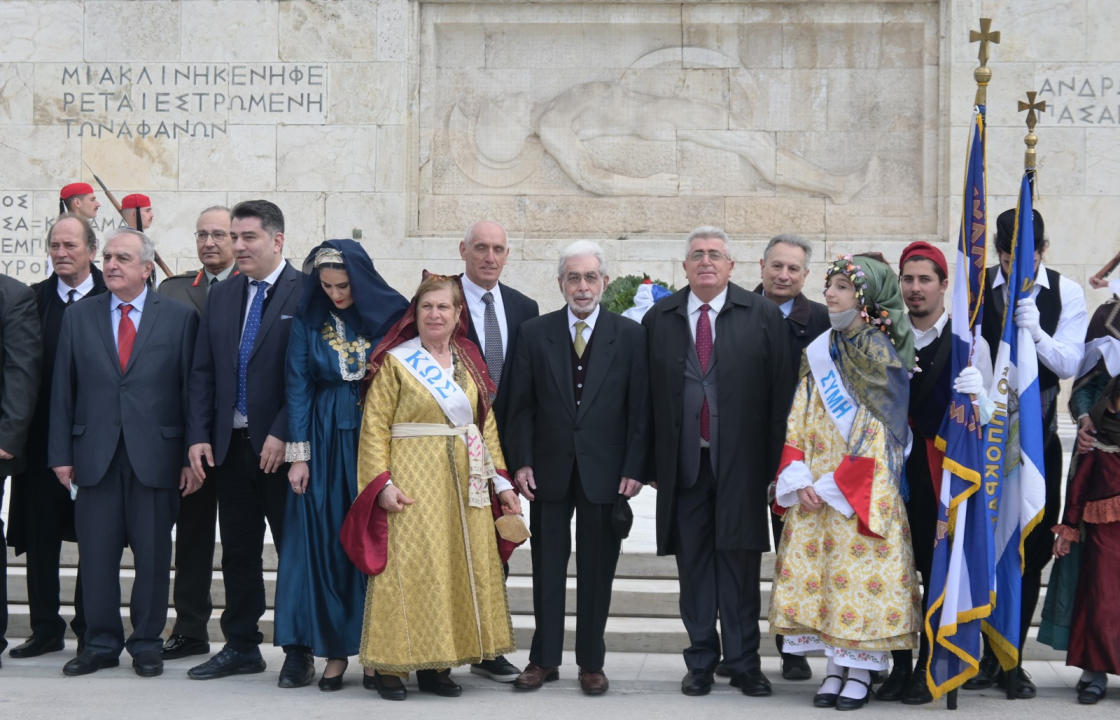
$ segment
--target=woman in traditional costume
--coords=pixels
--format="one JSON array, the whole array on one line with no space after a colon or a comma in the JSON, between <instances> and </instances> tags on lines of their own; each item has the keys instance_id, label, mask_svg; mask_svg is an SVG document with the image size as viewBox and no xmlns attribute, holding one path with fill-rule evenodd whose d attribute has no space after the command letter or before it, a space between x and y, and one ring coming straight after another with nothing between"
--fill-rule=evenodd
<instances>
[{"instance_id":1,"label":"woman in traditional costume","mask_svg":"<svg viewBox=\"0 0 1120 720\"><path fill-rule=\"evenodd\" d=\"M287 361L286 388L290 439L286 447L291 492L286 504L283 537L279 553L274 644L307 647L316 656L329 658L318 685L323 691L340 690L348 656L358 654L366 579L347 557L338 538L342 523L357 493L357 448L362 409L361 387L368 368L368 352L403 315L408 301L383 280L358 242L344 239L326 241L311 251L305 264L306 275L300 307L292 321Z\"/></svg>"},{"instance_id":2,"label":"woman in traditional costume","mask_svg":"<svg viewBox=\"0 0 1120 720\"><path fill-rule=\"evenodd\" d=\"M494 658L514 650L514 637L507 603L502 564L515 545L496 536L495 517L520 514L520 502L509 481L489 400L493 387L478 349L465 336L467 318L458 279L429 274L419 286L410 309L374 352L372 378L367 391L358 454L358 475L361 491L342 533L350 557L369 574L360 655L362 665L375 671L370 684L384 699L403 700L407 695L402 679L415 670L419 690L449 697L459 696L461 689L450 677L448 668Z\"/></svg>"},{"instance_id":3,"label":"woman in traditional costume","mask_svg":"<svg viewBox=\"0 0 1120 720\"><path fill-rule=\"evenodd\" d=\"M822 650L828 658L826 676L814 698L814 706L849 710L863 706L870 694L871 671L887 669L891 650L914 648L919 627L920 598L907 519L899 484L909 439L907 420L910 370L914 363L913 340L895 276L888 265L870 256L843 256L827 270L825 296L833 328L807 346L787 426L786 442L775 487L777 511L784 512L784 528L777 558L769 617L771 631L785 636L783 651L798 654Z\"/></svg>"},{"instance_id":4,"label":"woman in traditional costume","mask_svg":"<svg viewBox=\"0 0 1120 720\"><path fill-rule=\"evenodd\" d=\"M1054 554L1060 558L1069 554L1073 542L1082 543L1066 663L1085 670L1077 686L1079 703L1094 704L1105 696L1107 685L1107 674L1120 674L1120 608L1115 599L1120 593L1120 575L1116 572L1120 562L1120 379L1114 377L1109 381L1100 397L1088 412L1096 436L1090 449L1079 457L1076 470L1068 486L1062 523L1053 527L1055 533Z\"/></svg>"}]
</instances>

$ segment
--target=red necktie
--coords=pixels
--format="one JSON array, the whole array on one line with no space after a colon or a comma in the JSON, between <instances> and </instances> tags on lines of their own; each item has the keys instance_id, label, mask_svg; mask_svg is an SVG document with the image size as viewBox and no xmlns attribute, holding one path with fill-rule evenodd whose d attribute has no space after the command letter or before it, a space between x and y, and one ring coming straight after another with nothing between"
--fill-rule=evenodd
<instances>
[{"instance_id":1,"label":"red necktie","mask_svg":"<svg viewBox=\"0 0 1120 720\"><path fill-rule=\"evenodd\" d=\"M136 335L136 328L129 316L133 306L127 304L122 304L119 306L121 313L121 318L118 328L118 349L121 371L124 372L127 367L132 350Z\"/></svg>"},{"instance_id":2,"label":"red necktie","mask_svg":"<svg viewBox=\"0 0 1120 720\"><path fill-rule=\"evenodd\" d=\"M708 314L710 307L707 303L701 305L696 327L695 345L702 373L706 373L708 369L713 345L711 323ZM700 415L700 436L706 442L710 441L710 417L708 401L705 395Z\"/></svg>"}]
</instances>

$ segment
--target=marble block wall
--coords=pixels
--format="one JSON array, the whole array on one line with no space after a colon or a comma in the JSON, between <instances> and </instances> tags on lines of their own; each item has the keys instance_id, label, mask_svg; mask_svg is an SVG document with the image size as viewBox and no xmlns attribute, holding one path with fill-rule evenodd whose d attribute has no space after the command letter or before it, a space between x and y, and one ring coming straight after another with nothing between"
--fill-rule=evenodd
<instances>
[{"instance_id":1,"label":"marble block wall","mask_svg":"<svg viewBox=\"0 0 1120 720\"><path fill-rule=\"evenodd\" d=\"M1012 205L1021 171L1024 126L1015 104L1031 88L1050 104L1039 125L1040 209L1048 218L1052 264L1083 283L1120 245L1106 230L1117 225L1120 103L1120 55L1109 32L1120 25L1120 4L1107 0L758 0L738 2L365 0L4 0L0 13L0 269L29 281L43 276L45 231L56 212L58 187L96 171L118 195L140 191L152 196L157 219L151 232L164 258L178 271L197 267L191 232L200 208L261 196L278 202L288 217L287 254L296 259L322 239L362 231L363 240L390 281L407 294L424 267L445 272L460 268L457 243L472 220L491 217L508 227L513 251L506 278L550 307L558 303L553 258L570 239L591 238L605 243L616 274L642 271L681 284L682 239L693 226L716 223L732 234L736 281L754 286L761 249L772 234L794 231L816 242L814 295L822 261L840 251L876 249L893 259L912 238L934 241L949 249L956 233L976 52L967 37L981 16L991 16L1003 42L991 47L989 103L989 203L993 213ZM103 196L99 231L117 221ZM1089 290L1091 306L1106 294Z\"/></svg>"}]
</instances>

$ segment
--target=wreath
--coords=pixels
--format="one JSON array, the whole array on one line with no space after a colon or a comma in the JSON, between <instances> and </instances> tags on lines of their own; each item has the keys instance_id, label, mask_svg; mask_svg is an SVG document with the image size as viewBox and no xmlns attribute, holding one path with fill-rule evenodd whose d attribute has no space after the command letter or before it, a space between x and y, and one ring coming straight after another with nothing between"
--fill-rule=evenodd
<instances>
[{"instance_id":1,"label":"wreath","mask_svg":"<svg viewBox=\"0 0 1120 720\"><path fill-rule=\"evenodd\" d=\"M651 280L648 275L628 275L612 278L604 292L601 301L602 305L608 310L619 315L633 306L635 294L639 286L647 280L667 288L672 293L677 289L667 282L655 279Z\"/></svg>"}]
</instances>

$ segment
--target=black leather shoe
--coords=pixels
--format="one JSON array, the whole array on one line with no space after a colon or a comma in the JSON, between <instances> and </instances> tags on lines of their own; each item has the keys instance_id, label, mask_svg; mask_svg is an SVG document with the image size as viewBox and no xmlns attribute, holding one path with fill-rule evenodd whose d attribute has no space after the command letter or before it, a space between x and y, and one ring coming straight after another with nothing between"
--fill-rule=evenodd
<instances>
[{"instance_id":1,"label":"black leather shoe","mask_svg":"<svg viewBox=\"0 0 1120 720\"><path fill-rule=\"evenodd\" d=\"M462 688L450 678L450 670L416 670L418 689L422 692L432 693L444 697L459 697L462 692Z\"/></svg>"},{"instance_id":2,"label":"black leather shoe","mask_svg":"<svg viewBox=\"0 0 1120 720\"><path fill-rule=\"evenodd\" d=\"M65 676L79 676L93 673L101 669L119 666L119 659L114 656L96 654L91 651L84 651L66 663L62 669Z\"/></svg>"},{"instance_id":3,"label":"black leather shoe","mask_svg":"<svg viewBox=\"0 0 1120 720\"><path fill-rule=\"evenodd\" d=\"M1091 705L1096 703L1105 696L1107 691L1106 687L1095 683L1088 683L1078 690L1077 699L1079 704Z\"/></svg>"},{"instance_id":4,"label":"black leather shoe","mask_svg":"<svg viewBox=\"0 0 1120 720\"><path fill-rule=\"evenodd\" d=\"M930 703L934 700L927 683L927 677L925 671L917 671L912 674L909 682L902 698L902 703L908 705L921 705Z\"/></svg>"},{"instance_id":5,"label":"black leather shoe","mask_svg":"<svg viewBox=\"0 0 1120 720\"><path fill-rule=\"evenodd\" d=\"M715 676L732 678L736 674L731 671L729 667L722 662L720 662L716 667L714 672Z\"/></svg>"},{"instance_id":6,"label":"black leather shoe","mask_svg":"<svg viewBox=\"0 0 1120 720\"><path fill-rule=\"evenodd\" d=\"M163 674L163 662L159 651L150 651L139 653L132 659L132 665L137 675L141 677L154 677Z\"/></svg>"},{"instance_id":7,"label":"black leather shoe","mask_svg":"<svg viewBox=\"0 0 1120 720\"><path fill-rule=\"evenodd\" d=\"M222 650L207 661L188 670L188 677L192 679L201 680L215 679L237 674L251 674L263 672L266 668L266 663L257 647L245 652L238 651L227 645Z\"/></svg>"},{"instance_id":8,"label":"black leather shoe","mask_svg":"<svg viewBox=\"0 0 1120 720\"><path fill-rule=\"evenodd\" d=\"M881 701L894 702L900 701L904 696L912 675L911 670L908 666L895 664L886 680L878 689L875 694L876 698Z\"/></svg>"},{"instance_id":9,"label":"black leather shoe","mask_svg":"<svg viewBox=\"0 0 1120 720\"><path fill-rule=\"evenodd\" d=\"M204 640L198 640L181 635L171 635L164 644L160 654L163 660L171 660L194 655L210 654L210 644Z\"/></svg>"},{"instance_id":10,"label":"black leather shoe","mask_svg":"<svg viewBox=\"0 0 1120 720\"><path fill-rule=\"evenodd\" d=\"M691 671L683 677L681 684L681 692L686 695L691 696L699 696L706 695L710 692L714 679L712 674L700 671Z\"/></svg>"},{"instance_id":11,"label":"black leather shoe","mask_svg":"<svg viewBox=\"0 0 1120 720\"><path fill-rule=\"evenodd\" d=\"M36 657L47 653L60 651L64 649L64 639L60 637L49 638L33 635L24 642L12 648L9 652L10 657L17 659Z\"/></svg>"},{"instance_id":12,"label":"black leather shoe","mask_svg":"<svg viewBox=\"0 0 1120 720\"><path fill-rule=\"evenodd\" d=\"M967 690L976 690L989 688L994 684L997 677L1001 672L999 664L995 657L990 655L986 655L982 657L977 674L965 682L962 687Z\"/></svg>"},{"instance_id":13,"label":"black leather shoe","mask_svg":"<svg viewBox=\"0 0 1120 720\"><path fill-rule=\"evenodd\" d=\"M847 697L841 694L837 696L835 709L842 711L854 710L860 708L867 703L871 695L871 685L857 678L848 677L845 683L845 689L848 683L857 683L865 687L865 692L861 698L855 698Z\"/></svg>"},{"instance_id":14,"label":"black leather shoe","mask_svg":"<svg viewBox=\"0 0 1120 720\"><path fill-rule=\"evenodd\" d=\"M814 695L813 702L814 707L823 708L832 708L836 706L838 692L830 693L825 693L819 692ZM830 674L825 676L821 684L822 688L830 679L834 678L840 681L839 689L842 685L844 678L839 675L834 675Z\"/></svg>"},{"instance_id":15,"label":"black leather shoe","mask_svg":"<svg viewBox=\"0 0 1120 720\"><path fill-rule=\"evenodd\" d=\"M307 686L314 680L315 670L313 657L309 651L303 649L286 651L285 658L278 680L278 688L295 688Z\"/></svg>"},{"instance_id":16,"label":"black leather shoe","mask_svg":"<svg viewBox=\"0 0 1120 720\"><path fill-rule=\"evenodd\" d=\"M771 695L772 691L771 683L761 670L747 671L733 679L738 682L734 685L739 688L744 695L754 697L763 697Z\"/></svg>"},{"instance_id":17,"label":"black leather shoe","mask_svg":"<svg viewBox=\"0 0 1120 720\"><path fill-rule=\"evenodd\" d=\"M795 654L781 653L781 674L783 679L793 681L810 680L813 674L805 656Z\"/></svg>"},{"instance_id":18,"label":"black leather shoe","mask_svg":"<svg viewBox=\"0 0 1120 720\"><path fill-rule=\"evenodd\" d=\"M381 698L386 700L401 701L405 700L407 696L407 690L399 677L389 675L385 675L375 672L373 676L363 674L363 687L367 689L376 690Z\"/></svg>"},{"instance_id":19,"label":"black leather shoe","mask_svg":"<svg viewBox=\"0 0 1120 720\"><path fill-rule=\"evenodd\" d=\"M497 682L510 683L514 682L522 671L516 667L504 656L499 656L491 660L484 660L471 666L470 673L489 678Z\"/></svg>"},{"instance_id":20,"label":"black leather shoe","mask_svg":"<svg viewBox=\"0 0 1120 720\"><path fill-rule=\"evenodd\" d=\"M342 670L338 675L327 677L325 668L319 680L318 685L320 691L327 692L331 692L340 690L343 684L342 679L349 662L344 658L340 658L345 662Z\"/></svg>"},{"instance_id":21,"label":"black leather shoe","mask_svg":"<svg viewBox=\"0 0 1120 720\"><path fill-rule=\"evenodd\" d=\"M1020 667L1015 670L1004 672L1000 684L1006 691L1008 683L1012 683L1012 691L1016 699L1031 699L1035 697L1037 693L1037 688L1026 671Z\"/></svg>"}]
</instances>

